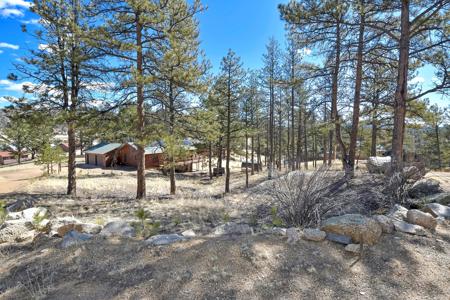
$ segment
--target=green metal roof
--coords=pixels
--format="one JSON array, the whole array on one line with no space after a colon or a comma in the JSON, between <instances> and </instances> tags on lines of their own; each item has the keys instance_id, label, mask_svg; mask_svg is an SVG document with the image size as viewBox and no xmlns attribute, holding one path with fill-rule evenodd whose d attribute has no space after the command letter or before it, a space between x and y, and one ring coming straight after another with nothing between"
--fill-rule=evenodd
<instances>
[{"instance_id":1,"label":"green metal roof","mask_svg":"<svg viewBox=\"0 0 450 300\"><path fill-rule=\"evenodd\" d=\"M90 154L105 154L115 150L121 147L123 145L120 143L103 143L96 145L85 151L85 153Z\"/></svg>"}]
</instances>

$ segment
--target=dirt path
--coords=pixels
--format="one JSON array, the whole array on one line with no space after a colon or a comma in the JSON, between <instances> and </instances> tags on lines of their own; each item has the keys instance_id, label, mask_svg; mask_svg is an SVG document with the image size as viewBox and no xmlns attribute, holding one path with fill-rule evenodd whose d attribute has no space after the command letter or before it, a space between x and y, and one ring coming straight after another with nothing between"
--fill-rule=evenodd
<instances>
[{"instance_id":1,"label":"dirt path","mask_svg":"<svg viewBox=\"0 0 450 300\"><path fill-rule=\"evenodd\" d=\"M33 163L26 163L26 164L11 166L0 168L0 194L15 192L20 190L29 183L29 181L42 175L42 171L40 166L37 166Z\"/></svg>"}]
</instances>

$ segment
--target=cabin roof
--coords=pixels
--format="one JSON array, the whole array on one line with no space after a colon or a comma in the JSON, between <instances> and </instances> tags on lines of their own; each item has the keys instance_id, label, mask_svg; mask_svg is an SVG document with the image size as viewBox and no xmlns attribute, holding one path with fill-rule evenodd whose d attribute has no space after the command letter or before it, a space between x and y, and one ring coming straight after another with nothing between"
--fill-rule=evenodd
<instances>
[{"instance_id":1,"label":"cabin roof","mask_svg":"<svg viewBox=\"0 0 450 300\"><path fill-rule=\"evenodd\" d=\"M120 143L101 143L99 144L94 146L85 151L85 153L90 154L105 154L115 150L121 147L123 145Z\"/></svg>"}]
</instances>

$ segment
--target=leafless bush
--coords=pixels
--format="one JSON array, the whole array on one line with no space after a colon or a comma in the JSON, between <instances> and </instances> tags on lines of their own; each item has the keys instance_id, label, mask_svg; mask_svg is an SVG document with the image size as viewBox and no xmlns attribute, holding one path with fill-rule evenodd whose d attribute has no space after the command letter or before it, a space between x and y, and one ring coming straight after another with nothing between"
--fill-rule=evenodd
<instances>
[{"instance_id":1,"label":"leafless bush","mask_svg":"<svg viewBox=\"0 0 450 300\"><path fill-rule=\"evenodd\" d=\"M331 198L342 188L346 181L342 173L331 171L328 167L324 166L310 173L306 173L298 171L290 173L274 180L264 188L264 192L275 201L281 218L290 226L312 226L320 224L320 221L325 214L333 210L343 207L345 200L340 200Z\"/></svg>"},{"instance_id":2,"label":"leafless bush","mask_svg":"<svg viewBox=\"0 0 450 300\"><path fill-rule=\"evenodd\" d=\"M394 171L386 177L386 184L383 192L388 195L391 201L391 205L398 204L404 205L408 203L407 202L409 191L415 183L419 180L424 176L426 172L422 169L415 166L409 166L411 167L406 167L401 171Z\"/></svg>"},{"instance_id":3,"label":"leafless bush","mask_svg":"<svg viewBox=\"0 0 450 300\"><path fill-rule=\"evenodd\" d=\"M26 269L26 276L23 276L21 281L20 279L20 284L25 288L29 295L31 299L41 299L45 298L53 286L54 273L52 269L45 268L41 263L39 266L34 267L30 267Z\"/></svg>"}]
</instances>

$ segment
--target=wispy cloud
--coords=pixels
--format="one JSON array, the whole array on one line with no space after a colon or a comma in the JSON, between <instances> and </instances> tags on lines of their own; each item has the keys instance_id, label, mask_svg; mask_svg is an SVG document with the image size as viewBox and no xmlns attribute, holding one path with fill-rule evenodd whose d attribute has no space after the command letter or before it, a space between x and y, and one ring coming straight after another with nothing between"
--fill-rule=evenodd
<instances>
[{"instance_id":1,"label":"wispy cloud","mask_svg":"<svg viewBox=\"0 0 450 300\"><path fill-rule=\"evenodd\" d=\"M415 77L410 80L409 81L410 84L424 83L425 82L425 78L421 76L417 76Z\"/></svg>"},{"instance_id":2,"label":"wispy cloud","mask_svg":"<svg viewBox=\"0 0 450 300\"><path fill-rule=\"evenodd\" d=\"M32 3L27 1L21 0L0 0L0 16L5 17L20 17L24 16L24 12L23 11L24 9L28 9L32 4Z\"/></svg>"},{"instance_id":3,"label":"wispy cloud","mask_svg":"<svg viewBox=\"0 0 450 300\"><path fill-rule=\"evenodd\" d=\"M38 18L36 19L25 20L21 21L23 24L32 25L36 25L40 24L40 20L42 20Z\"/></svg>"},{"instance_id":4,"label":"wispy cloud","mask_svg":"<svg viewBox=\"0 0 450 300\"><path fill-rule=\"evenodd\" d=\"M4 42L0 42L0 48L7 48L15 50L18 50L19 48L19 46L17 45L11 44Z\"/></svg>"},{"instance_id":5,"label":"wispy cloud","mask_svg":"<svg viewBox=\"0 0 450 300\"><path fill-rule=\"evenodd\" d=\"M0 50L0 54L1 54L5 51L2 50Z\"/></svg>"},{"instance_id":6,"label":"wispy cloud","mask_svg":"<svg viewBox=\"0 0 450 300\"><path fill-rule=\"evenodd\" d=\"M17 83L6 79L2 79L1 81L0 79L0 89L2 89L8 91L19 92L23 92L23 86L30 86L33 84L30 82L25 82Z\"/></svg>"}]
</instances>

